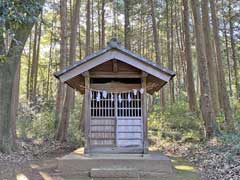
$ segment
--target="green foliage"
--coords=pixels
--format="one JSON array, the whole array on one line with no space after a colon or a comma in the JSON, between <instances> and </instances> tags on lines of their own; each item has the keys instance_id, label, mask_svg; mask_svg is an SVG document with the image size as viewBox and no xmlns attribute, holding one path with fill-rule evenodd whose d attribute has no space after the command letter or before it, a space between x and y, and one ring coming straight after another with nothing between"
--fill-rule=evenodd
<instances>
[{"instance_id":1,"label":"green foliage","mask_svg":"<svg viewBox=\"0 0 240 180\"><path fill-rule=\"evenodd\" d=\"M6 55L0 55L0 62L6 62L7 58Z\"/></svg>"},{"instance_id":2,"label":"green foliage","mask_svg":"<svg viewBox=\"0 0 240 180\"><path fill-rule=\"evenodd\" d=\"M150 131L152 136L161 136L161 138L164 138L169 140L184 141L184 142L189 141L199 141L201 137L200 133L201 131L201 122L197 115L188 111L187 106L187 104L183 101L179 101L179 102L173 105L166 108L165 112L161 112L159 104L154 105L154 110L149 116L149 125Z\"/></svg>"},{"instance_id":3,"label":"green foliage","mask_svg":"<svg viewBox=\"0 0 240 180\"><path fill-rule=\"evenodd\" d=\"M81 108L82 104L82 96L77 95L79 96L77 97L76 95L76 99L73 110L71 113L71 115L69 125L67 138L68 142L72 143L73 144L83 145L83 133L80 129L79 127L80 127Z\"/></svg>"},{"instance_id":4,"label":"green foliage","mask_svg":"<svg viewBox=\"0 0 240 180\"><path fill-rule=\"evenodd\" d=\"M55 119L54 106L54 102L48 102L48 101L44 103L40 103L34 106L32 106L26 103L27 104L21 104L20 106L20 110L17 121L16 121L18 137L29 138L44 139L53 138L55 133L54 126Z\"/></svg>"},{"instance_id":5,"label":"green foliage","mask_svg":"<svg viewBox=\"0 0 240 180\"><path fill-rule=\"evenodd\" d=\"M38 100L38 103L34 106L32 106L27 103L21 103L19 109L18 118L16 122L17 130L17 136L20 138L28 138L44 140L45 139L50 139L54 138L56 130L55 123L55 103L54 99L52 100ZM77 145L75 144L82 145L84 140L82 139L83 135L79 128L80 119L81 113L81 108L82 96L76 97L76 99L73 110L72 109L69 125L67 137L67 141L71 143Z\"/></svg>"},{"instance_id":6,"label":"green foliage","mask_svg":"<svg viewBox=\"0 0 240 180\"><path fill-rule=\"evenodd\" d=\"M36 22L38 19L37 15L36 17L35 14L35 13L41 9L42 7L41 1L31 0L20 0L22 1L14 0L2 0L0 3L0 10L1 8L0 17L0 23L6 24L6 27L11 27L15 28L21 24L32 23Z\"/></svg>"}]
</instances>

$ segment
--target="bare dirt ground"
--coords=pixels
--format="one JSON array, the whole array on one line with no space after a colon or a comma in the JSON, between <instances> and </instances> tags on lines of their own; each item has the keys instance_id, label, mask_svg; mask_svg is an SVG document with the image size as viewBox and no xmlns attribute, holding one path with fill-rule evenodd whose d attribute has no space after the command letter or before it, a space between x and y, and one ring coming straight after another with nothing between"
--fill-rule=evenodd
<instances>
[{"instance_id":1,"label":"bare dirt ground","mask_svg":"<svg viewBox=\"0 0 240 180\"><path fill-rule=\"evenodd\" d=\"M0 162L0 173L1 171L0 179L3 180L92 180L91 178L79 176L67 177L61 177L60 173L57 170L57 162L56 157L59 157L66 153L61 151L60 152L56 152L47 156L42 159L37 160L33 160L22 163L18 163L20 164L4 161L6 162ZM145 178L139 178L142 180L142 179L151 180L197 180L199 179L195 169L188 163L187 162L175 157L171 157L173 163L176 169L176 174L172 176L167 177ZM104 179L105 180L114 180L112 179ZM121 180L119 179L113 179L116 180ZM102 179L98 179L98 180L102 180ZM126 180L128 179L123 179ZM133 180L135 179L130 179Z\"/></svg>"},{"instance_id":2,"label":"bare dirt ground","mask_svg":"<svg viewBox=\"0 0 240 180\"><path fill-rule=\"evenodd\" d=\"M7 154L0 153L0 180L94 180L88 177L74 176L76 177L61 177L61 173L57 169L57 162L56 158L67 154L71 152L76 148L69 145L56 142L52 141L36 142L33 141L31 142L20 141L18 144L18 151ZM168 177L156 177L151 179L147 178L141 178L139 179L154 180L198 180L199 178L198 174L195 168L187 161L175 156L170 156L173 164L176 170L176 174ZM112 179L103 179L106 180L114 180ZM113 179L116 180L121 180L119 179ZM126 178L122 180L127 180Z\"/></svg>"}]
</instances>

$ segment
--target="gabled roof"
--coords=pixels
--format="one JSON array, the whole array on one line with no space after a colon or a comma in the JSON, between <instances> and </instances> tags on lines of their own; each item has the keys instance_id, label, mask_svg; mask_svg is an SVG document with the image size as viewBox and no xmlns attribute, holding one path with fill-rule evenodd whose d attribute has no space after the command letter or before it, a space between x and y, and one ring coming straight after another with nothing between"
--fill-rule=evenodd
<instances>
[{"instance_id":1,"label":"gabled roof","mask_svg":"<svg viewBox=\"0 0 240 180\"><path fill-rule=\"evenodd\" d=\"M110 60L115 59L119 60L126 63L136 67L141 70L147 72L147 73L156 77L166 82L167 82L174 77L176 73L175 72L164 67L148 59L138 55L121 46L117 39L116 38L112 38L108 44L108 46L90 55L79 61L74 62L72 65L66 67L60 71L53 73L55 77L60 79L63 83L74 77L84 72L89 70L98 65ZM90 66L89 62L96 60L99 60L95 62L97 63L92 63ZM70 74L72 75L66 75L71 72L74 72Z\"/></svg>"}]
</instances>

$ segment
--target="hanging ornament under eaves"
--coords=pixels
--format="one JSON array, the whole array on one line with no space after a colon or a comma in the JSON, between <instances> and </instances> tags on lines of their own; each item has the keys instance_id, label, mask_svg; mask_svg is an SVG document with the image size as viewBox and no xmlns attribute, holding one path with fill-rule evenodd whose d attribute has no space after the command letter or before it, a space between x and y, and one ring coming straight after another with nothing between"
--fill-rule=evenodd
<instances>
[{"instance_id":1,"label":"hanging ornament under eaves","mask_svg":"<svg viewBox=\"0 0 240 180\"><path fill-rule=\"evenodd\" d=\"M128 102L131 102L131 96L129 91L128 96Z\"/></svg>"},{"instance_id":2,"label":"hanging ornament under eaves","mask_svg":"<svg viewBox=\"0 0 240 180\"><path fill-rule=\"evenodd\" d=\"M133 93L136 97L137 93L137 89L133 89Z\"/></svg>"},{"instance_id":3,"label":"hanging ornament under eaves","mask_svg":"<svg viewBox=\"0 0 240 180\"><path fill-rule=\"evenodd\" d=\"M113 103L114 100L114 96L112 92L111 94L111 100Z\"/></svg>"},{"instance_id":4,"label":"hanging ornament under eaves","mask_svg":"<svg viewBox=\"0 0 240 180\"><path fill-rule=\"evenodd\" d=\"M142 87L140 90L141 95L142 94L144 93L144 89Z\"/></svg>"},{"instance_id":5,"label":"hanging ornament under eaves","mask_svg":"<svg viewBox=\"0 0 240 180\"><path fill-rule=\"evenodd\" d=\"M98 91L96 99L98 103L100 100L100 92Z\"/></svg>"},{"instance_id":6,"label":"hanging ornament under eaves","mask_svg":"<svg viewBox=\"0 0 240 180\"><path fill-rule=\"evenodd\" d=\"M122 98L120 93L118 96L118 100L120 104L122 102Z\"/></svg>"},{"instance_id":7,"label":"hanging ornament under eaves","mask_svg":"<svg viewBox=\"0 0 240 180\"><path fill-rule=\"evenodd\" d=\"M105 91L102 92L103 98L107 98L107 91L103 90Z\"/></svg>"},{"instance_id":8,"label":"hanging ornament under eaves","mask_svg":"<svg viewBox=\"0 0 240 180\"><path fill-rule=\"evenodd\" d=\"M93 91L90 90L90 99L92 99L93 95Z\"/></svg>"}]
</instances>

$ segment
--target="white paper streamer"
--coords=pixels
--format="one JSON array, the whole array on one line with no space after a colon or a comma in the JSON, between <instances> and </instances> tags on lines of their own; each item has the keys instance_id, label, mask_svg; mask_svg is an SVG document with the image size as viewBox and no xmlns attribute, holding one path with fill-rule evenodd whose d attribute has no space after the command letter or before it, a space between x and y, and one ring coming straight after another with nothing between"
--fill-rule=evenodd
<instances>
[{"instance_id":1,"label":"white paper streamer","mask_svg":"<svg viewBox=\"0 0 240 180\"><path fill-rule=\"evenodd\" d=\"M119 94L118 97L119 103L123 102L122 101L121 94Z\"/></svg>"},{"instance_id":2,"label":"white paper streamer","mask_svg":"<svg viewBox=\"0 0 240 180\"><path fill-rule=\"evenodd\" d=\"M107 91L103 90L105 91L102 92L103 98L107 98Z\"/></svg>"},{"instance_id":3,"label":"white paper streamer","mask_svg":"<svg viewBox=\"0 0 240 180\"><path fill-rule=\"evenodd\" d=\"M142 94L144 93L144 89L142 87L140 90L141 95Z\"/></svg>"},{"instance_id":4,"label":"white paper streamer","mask_svg":"<svg viewBox=\"0 0 240 180\"><path fill-rule=\"evenodd\" d=\"M128 95L128 102L131 102L131 96L129 92Z\"/></svg>"},{"instance_id":5,"label":"white paper streamer","mask_svg":"<svg viewBox=\"0 0 240 180\"><path fill-rule=\"evenodd\" d=\"M93 91L90 91L90 97L91 101L92 99L93 93L92 95Z\"/></svg>"},{"instance_id":6,"label":"white paper streamer","mask_svg":"<svg viewBox=\"0 0 240 180\"><path fill-rule=\"evenodd\" d=\"M114 100L114 96L112 92L111 94L111 100L113 103Z\"/></svg>"},{"instance_id":7,"label":"white paper streamer","mask_svg":"<svg viewBox=\"0 0 240 180\"><path fill-rule=\"evenodd\" d=\"M98 92L97 95L96 99L98 103L100 100L100 92Z\"/></svg>"},{"instance_id":8,"label":"white paper streamer","mask_svg":"<svg viewBox=\"0 0 240 180\"><path fill-rule=\"evenodd\" d=\"M137 93L137 89L133 89L133 93L136 97Z\"/></svg>"}]
</instances>

